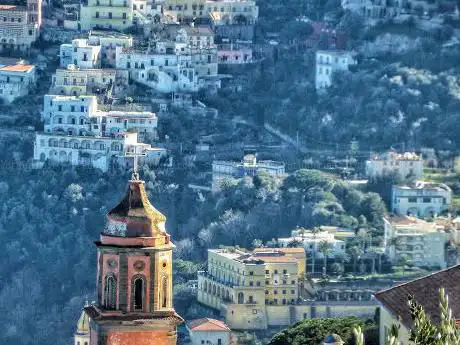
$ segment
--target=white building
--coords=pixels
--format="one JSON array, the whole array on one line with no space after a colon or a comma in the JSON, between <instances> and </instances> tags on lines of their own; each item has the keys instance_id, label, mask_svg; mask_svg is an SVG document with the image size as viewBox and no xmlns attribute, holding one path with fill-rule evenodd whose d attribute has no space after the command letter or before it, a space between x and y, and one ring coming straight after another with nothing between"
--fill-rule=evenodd
<instances>
[{"instance_id":1,"label":"white building","mask_svg":"<svg viewBox=\"0 0 460 345\"><path fill-rule=\"evenodd\" d=\"M406 262L418 267L429 267L444 268L446 265L445 250L445 245L448 240L449 236L444 230L444 227L440 226L435 222L429 222L413 217L403 216L384 217L384 243L386 253L390 260L394 264L400 264Z\"/></svg>"},{"instance_id":2,"label":"white building","mask_svg":"<svg viewBox=\"0 0 460 345\"><path fill-rule=\"evenodd\" d=\"M401 154L394 152L388 152L381 155L375 155L366 161L366 177L373 178L391 173L396 173L403 179L421 179L423 176L423 170L424 162L422 157L412 152L406 152Z\"/></svg>"},{"instance_id":3,"label":"white building","mask_svg":"<svg viewBox=\"0 0 460 345\"><path fill-rule=\"evenodd\" d=\"M3 64L0 59L0 97L5 103L9 103L19 97L27 95L31 89L35 88L36 82L36 70L34 65L25 64L22 62L10 64Z\"/></svg>"},{"instance_id":4,"label":"white building","mask_svg":"<svg viewBox=\"0 0 460 345\"><path fill-rule=\"evenodd\" d=\"M411 215L419 217L433 217L449 209L451 202L451 197L452 191L446 184L420 181L417 181L410 185L398 186L392 187L391 209L393 213L400 215Z\"/></svg>"},{"instance_id":5,"label":"white building","mask_svg":"<svg viewBox=\"0 0 460 345\"><path fill-rule=\"evenodd\" d=\"M218 320L207 318L200 319L194 320L187 324L187 329L190 336L190 340L192 345L229 345L231 341L231 335L229 327L223 322Z\"/></svg>"},{"instance_id":6,"label":"white building","mask_svg":"<svg viewBox=\"0 0 460 345\"><path fill-rule=\"evenodd\" d=\"M281 176L285 174L285 165L283 162L271 161L257 161L256 154L246 154L242 162L228 161L213 161L212 166L212 187L213 191L219 191L222 181L228 178L236 178L234 179L242 178L246 176L254 176L263 171L273 176Z\"/></svg>"},{"instance_id":7,"label":"white building","mask_svg":"<svg viewBox=\"0 0 460 345\"><path fill-rule=\"evenodd\" d=\"M71 95L75 96L86 95L94 95L105 94L110 91L111 93L115 95L125 90L128 86L128 72L124 70L108 69L80 69L73 65L68 65L66 69L62 69L58 68L52 77L52 84L50 90L50 94L63 95Z\"/></svg>"},{"instance_id":8,"label":"white building","mask_svg":"<svg viewBox=\"0 0 460 345\"><path fill-rule=\"evenodd\" d=\"M88 44L101 47L101 65L104 67L116 67L116 47L129 48L133 46L133 38L131 35L127 35L114 31L103 31L91 30L89 33Z\"/></svg>"},{"instance_id":9,"label":"white building","mask_svg":"<svg viewBox=\"0 0 460 345\"><path fill-rule=\"evenodd\" d=\"M320 244L325 242L329 244L329 249L328 258L339 258L345 256L345 249L346 245L345 241L341 239L337 239L334 232L330 232L326 230L320 231L315 234L311 231L293 230L290 237L286 238L279 238L278 242L281 247L287 247L291 243L295 241L296 242L302 243L307 253L315 256L315 258L324 258L324 254L320 251Z\"/></svg>"},{"instance_id":10,"label":"white building","mask_svg":"<svg viewBox=\"0 0 460 345\"><path fill-rule=\"evenodd\" d=\"M348 70L350 65L355 65L357 62L354 57L354 53L348 51L332 50L328 51L322 50L318 50L316 53L316 70L315 85L317 90L324 89L331 86L333 73L337 71L343 71Z\"/></svg>"},{"instance_id":11,"label":"white building","mask_svg":"<svg viewBox=\"0 0 460 345\"><path fill-rule=\"evenodd\" d=\"M101 45L91 45L88 39L74 39L71 44L62 44L60 47L60 66L67 69L67 66L72 64L80 68L85 69L99 68L101 64Z\"/></svg>"},{"instance_id":12,"label":"white building","mask_svg":"<svg viewBox=\"0 0 460 345\"><path fill-rule=\"evenodd\" d=\"M149 144L138 143L138 134L145 138L156 138L157 118L154 113L146 112L133 112L111 111L105 112L98 109L96 96L65 96L45 95L43 118L45 123L44 128L44 133L37 133L34 148L34 159L43 162L47 160L54 162L67 163L74 165L90 165L106 172L110 167L124 163L123 155L127 152L134 152L141 153L145 156L144 160L157 164L160 159L166 155L166 150L159 148L152 148Z\"/></svg>"},{"instance_id":13,"label":"white building","mask_svg":"<svg viewBox=\"0 0 460 345\"><path fill-rule=\"evenodd\" d=\"M127 69L130 74L130 79L147 86L160 92L166 93L179 91L192 92L198 91L198 77L194 68L191 67L191 56L176 54L173 52L161 54L154 52L136 50L117 47L117 59L116 68L121 69Z\"/></svg>"}]
</instances>

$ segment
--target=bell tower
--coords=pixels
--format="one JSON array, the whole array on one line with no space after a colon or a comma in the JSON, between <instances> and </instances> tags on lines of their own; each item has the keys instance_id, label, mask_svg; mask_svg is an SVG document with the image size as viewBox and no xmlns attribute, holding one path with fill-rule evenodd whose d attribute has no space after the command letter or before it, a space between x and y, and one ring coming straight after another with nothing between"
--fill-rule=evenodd
<instances>
[{"instance_id":1,"label":"bell tower","mask_svg":"<svg viewBox=\"0 0 460 345\"><path fill-rule=\"evenodd\" d=\"M165 228L166 217L156 209L149 202L143 181L139 180L137 173L134 173L123 199L107 215L105 228L101 232L99 240L95 242L97 247L97 303L84 309L90 319L90 345L175 345L177 340L176 327L184 321L175 311L172 304L172 250L174 246Z\"/></svg>"}]
</instances>

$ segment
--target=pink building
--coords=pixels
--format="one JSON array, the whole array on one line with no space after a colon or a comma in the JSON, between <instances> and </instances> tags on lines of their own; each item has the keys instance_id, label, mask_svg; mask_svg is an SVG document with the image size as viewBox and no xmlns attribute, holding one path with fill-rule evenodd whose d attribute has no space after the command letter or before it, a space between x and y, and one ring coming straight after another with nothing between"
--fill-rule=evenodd
<instances>
[{"instance_id":1,"label":"pink building","mask_svg":"<svg viewBox=\"0 0 460 345\"><path fill-rule=\"evenodd\" d=\"M253 53L251 48L243 47L237 47L229 45L219 47L217 54L218 56L218 64L242 64L251 63L253 59Z\"/></svg>"}]
</instances>

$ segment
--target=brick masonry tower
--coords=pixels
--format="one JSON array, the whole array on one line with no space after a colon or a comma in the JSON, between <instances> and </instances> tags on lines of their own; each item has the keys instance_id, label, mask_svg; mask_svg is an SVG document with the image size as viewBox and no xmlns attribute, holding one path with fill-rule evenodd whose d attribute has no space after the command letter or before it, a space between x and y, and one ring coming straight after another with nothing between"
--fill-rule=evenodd
<instances>
[{"instance_id":1,"label":"brick masonry tower","mask_svg":"<svg viewBox=\"0 0 460 345\"><path fill-rule=\"evenodd\" d=\"M166 217L153 207L148 199L144 184L135 173L129 183L128 189L122 201L108 213L105 227L101 233L99 241L96 241L98 262L97 269L97 303L84 309L90 319L90 345L175 345L177 340L176 327L184 321L175 311L172 304L172 253L173 245L170 240L170 236L165 229Z\"/></svg>"}]
</instances>

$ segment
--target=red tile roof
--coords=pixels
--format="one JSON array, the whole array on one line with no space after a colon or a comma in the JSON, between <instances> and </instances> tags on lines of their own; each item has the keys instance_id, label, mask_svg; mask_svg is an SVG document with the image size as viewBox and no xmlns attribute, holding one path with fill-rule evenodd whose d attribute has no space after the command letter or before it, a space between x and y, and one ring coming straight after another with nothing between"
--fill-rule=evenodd
<instances>
[{"instance_id":1,"label":"red tile roof","mask_svg":"<svg viewBox=\"0 0 460 345\"><path fill-rule=\"evenodd\" d=\"M449 303L453 314L453 318L460 319L460 264L459 265L407 282L389 289L381 291L375 294L375 298L390 312L396 317L400 317L402 324L409 328L412 326L412 320L408 305L408 296L412 295L419 304L422 305L426 312L435 323L440 322L439 293L439 289L444 288L449 298Z\"/></svg>"},{"instance_id":2,"label":"red tile roof","mask_svg":"<svg viewBox=\"0 0 460 345\"><path fill-rule=\"evenodd\" d=\"M17 64L15 65L11 65L3 67L0 68L1 71L18 72L27 72L31 70L34 66L33 65L23 64Z\"/></svg>"},{"instance_id":3,"label":"red tile roof","mask_svg":"<svg viewBox=\"0 0 460 345\"><path fill-rule=\"evenodd\" d=\"M188 325L189 330L194 331L218 331L222 332L226 331L230 331L230 330L227 325L223 322L215 319L205 318L201 318L203 319L199 319L191 321Z\"/></svg>"}]
</instances>

